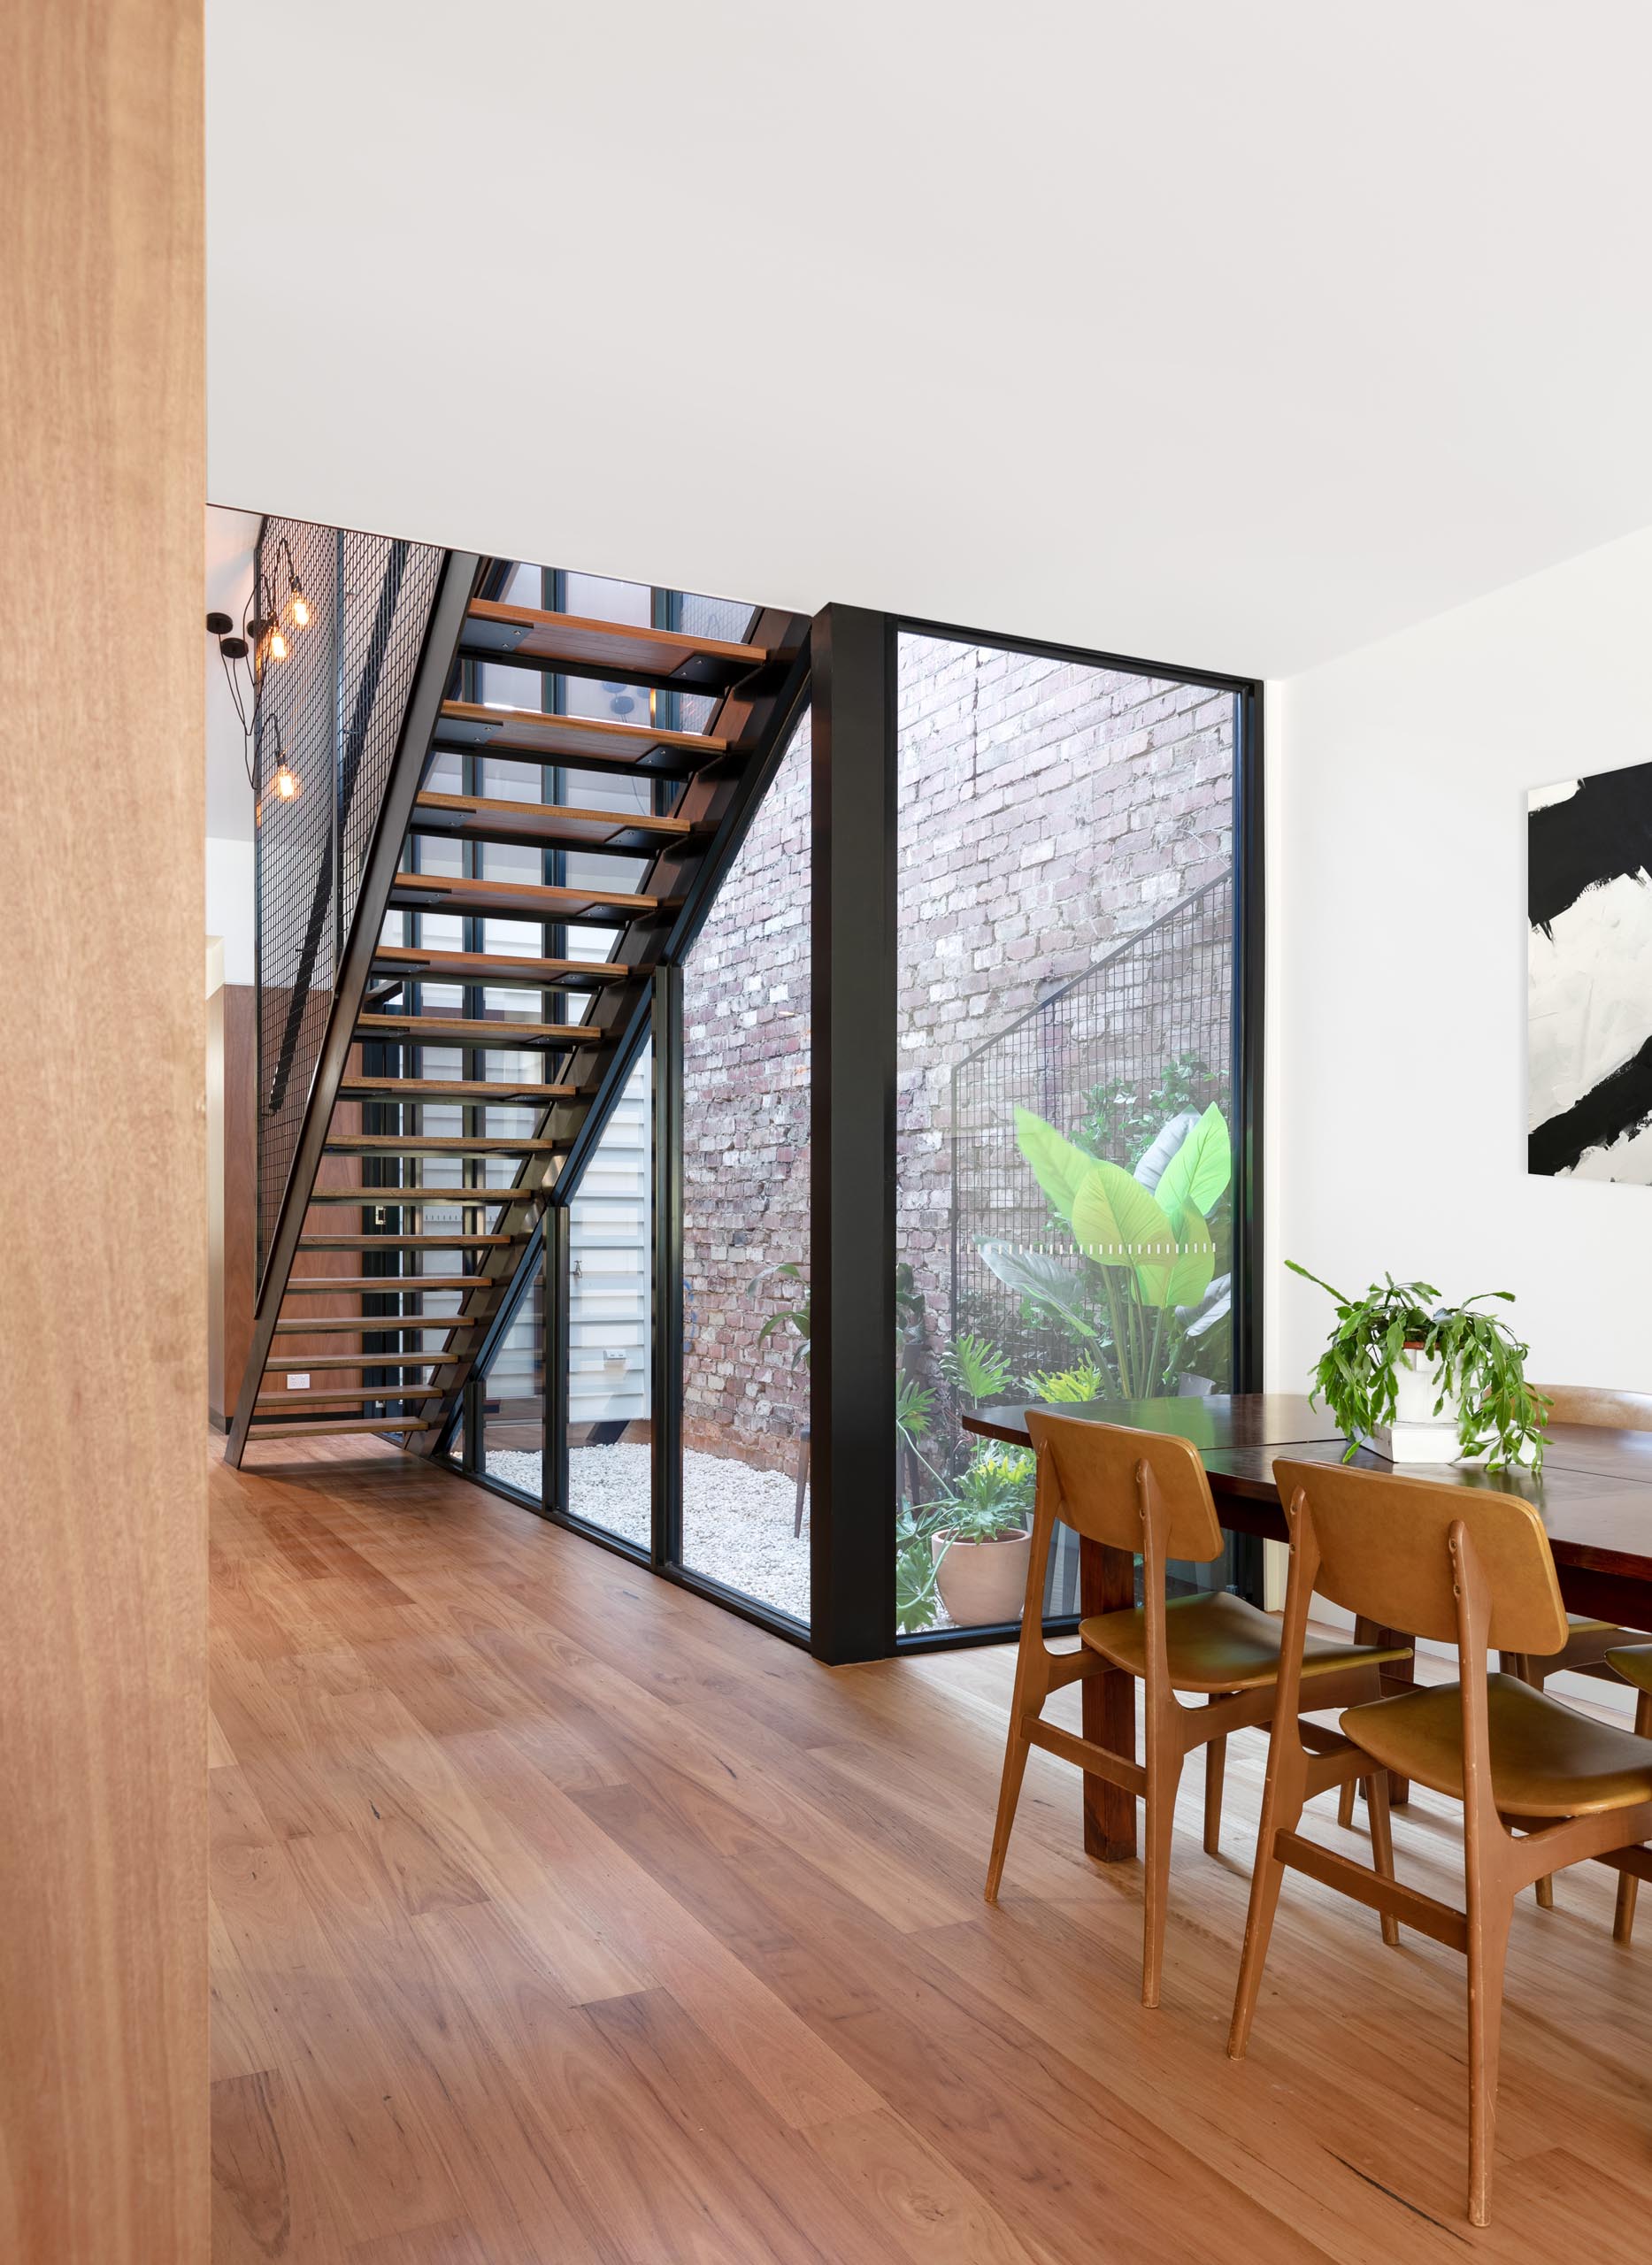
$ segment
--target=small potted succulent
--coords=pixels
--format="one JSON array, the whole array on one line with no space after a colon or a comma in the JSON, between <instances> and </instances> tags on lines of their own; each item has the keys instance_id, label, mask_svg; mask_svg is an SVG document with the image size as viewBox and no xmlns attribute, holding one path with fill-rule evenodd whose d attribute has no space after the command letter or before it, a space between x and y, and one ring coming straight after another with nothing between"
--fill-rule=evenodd
<instances>
[{"instance_id":1,"label":"small potted succulent","mask_svg":"<svg viewBox=\"0 0 1652 2265\"><path fill-rule=\"evenodd\" d=\"M1548 1401L1525 1381L1524 1363L1528 1349L1499 1317L1479 1309L1488 1298L1512 1302L1511 1292L1484 1293L1453 1306L1441 1303L1439 1290L1423 1281L1396 1284L1390 1274L1356 1298L1339 1291L1291 1260L1289 1269L1328 1293L1335 1303L1335 1326L1315 1370L1311 1400L1326 1404L1348 1437L1347 1461L1363 1442L1398 1463L1483 1463L1491 1470L1520 1463L1541 1470Z\"/></svg>"}]
</instances>

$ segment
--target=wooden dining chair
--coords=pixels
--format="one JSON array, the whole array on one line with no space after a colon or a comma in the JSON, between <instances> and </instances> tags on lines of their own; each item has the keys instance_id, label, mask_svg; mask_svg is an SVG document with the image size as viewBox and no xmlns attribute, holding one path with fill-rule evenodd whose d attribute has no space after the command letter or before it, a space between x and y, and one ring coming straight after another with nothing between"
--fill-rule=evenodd
<instances>
[{"instance_id":1,"label":"wooden dining chair","mask_svg":"<svg viewBox=\"0 0 1652 2265\"><path fill-rule=\"evenodd\" d=\"M1291 1553L1279 1685L1229 2054L1245 2055L1282 1880L1294 1869L1466 1954L1468 1964L1471 2222L1487 2224L1505 1953L1516 1894L1541 1874L1591 1859L1652 1877L1652 1741L1576 1713L1508 1674L1487 1674L1488 1647L1543 1655L1559 1648L1567 1624L1548 1539L1537 1509L1523 1498L1393 1475L1279 1460L1273 1467L1290 1528ZM1465 1902L1463 1909L1395 1883L1387 1864L1371 1870L1299 1832L1303 1801L1323 1784L1327 1758L1300 1739L1295 1714L1302 1687L1296 1662L1315 1590L1357 1615L1458 1647L1459 1680L1349 1707L1339 1726L1361 1770L1374 1762L1463 1801Z\"/></svg>"},{"instance_id":2,"label":"wooden dining chair","mask_svg":"<svg viewBox=\"0 0 1652 2265\"><path fill-rule=\"evenodd\" d=\"M1637 1692L1634 1734L1652 1741L1652 1644L1617 1647L1606 1655L1613 1672ZM1626 1870L1619 1873L1613 1930L1615 1941L1626 1946L1632 1940L1639 1881L1636 1874Z\"/></svg>"},{"instance_id":3,"label":"wooden dining chair","mask_svg":"<svg viewBox=\"0 0 1652 2265\"><path fill-rule=\"evenodd\" d=\"M1613 1651L1637 1642L1635 1636L1610 1621L1568 1613L1566 1639L1558 1651L1546 1657L1503 1652L1502 1668L1541 1691L1549 1677L1564 1670L1612 1683L1621 1679L1610 1661ZM1592 1386L1536 1386L1532 1388L1548 1401L1548 1422L1652 1432L1652 1395ZM1627 1941L1628 1932L1623 1931L1623 1895L1629 1894L1629 1925L1633 1923L1633 1882L1626 1876L1620 1885L1618 1918L1614 1929L1619 1940ZM1546 1876L1535 1883L1535 1898L1541 1908L1553 1908L1553 1881Z\"/></svg>"},{"instance_id":4,"label":"wooden dining chair","mask_svg":"<svg viewBox=\"0 0 1652 2265\"><path fill-rule=\"evenodd\" d=\"M1184 1439L1030 1410L1026 1420L1038 1457L1033 1527L1004 1762L985 1893L996 1901L1028 1753L1035 1745L1146 1800L1146 1862L1142 2004L1156 2007L1159 1998L1174 1808L1184 1759L1199 1746L1207 1748L1203 1845L1218 1853L1226 1734L1271 1720L1279 1662L1280 1623L1225 1590L1167 1600L1165 1567L1170 1560L1210 1562L1225 1547L1207 1477L1196 1450ZM1144 1603L1081 1620L1078 1650L1057 1654L1044 1642L1042 1616L1049 1553L1057 1521L1095 1543L1141 1555ZM1119 1670L1144 1685L1145 1761L1071 1733L1041 1718L1049 1695L1072 1682ZM1409 1655L1409 1649L1307 1641L1300 1668L1312 1687L1305 1703L1322 1710L1377 1695L1380 1663ZM1390 1870L1387 1777L1380 1767L1362 1760L1379 1868ZM1203 1707L1182 1707L1177 1693L1202 1695ZM1385 1921L1385 1938L1397 1942L1397 1930Z\"/></svg>"}]
</instances>

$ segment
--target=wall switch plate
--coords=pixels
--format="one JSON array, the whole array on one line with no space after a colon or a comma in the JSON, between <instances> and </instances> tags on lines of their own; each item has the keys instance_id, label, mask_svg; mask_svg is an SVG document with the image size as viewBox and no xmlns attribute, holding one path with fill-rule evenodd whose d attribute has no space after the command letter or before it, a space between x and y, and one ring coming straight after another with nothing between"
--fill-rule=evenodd
<instances>
[{"instance_id":1,"label":"wall switch plate","mask_svg":"<svg viewBox=\"0 0 1652 2265\"><path fill-rule=\"evenodd\" d=\"M288 1378L288 1390L308 1389L311 1382L309 1372L291 1373Z\"/></svg>"}]
</instances>

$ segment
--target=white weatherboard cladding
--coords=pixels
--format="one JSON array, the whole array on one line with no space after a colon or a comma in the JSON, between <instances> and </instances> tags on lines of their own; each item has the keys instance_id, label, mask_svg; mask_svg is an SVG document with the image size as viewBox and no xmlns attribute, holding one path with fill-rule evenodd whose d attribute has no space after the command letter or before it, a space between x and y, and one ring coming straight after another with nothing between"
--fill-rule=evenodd
<instances>
[{"instance_id":1,"label":"white weatherboard cladding","mask_svg":"<svg viewBox=\"0 0 1652 2265\"><path fill-rule=\"evenodd\" d=\"M570 1219L569 1418L573 1424L644 1419L649 1415L651 1139L650 1061L646 1055L634 1071L572 1201Z\"/></svg>"}]
</instances>

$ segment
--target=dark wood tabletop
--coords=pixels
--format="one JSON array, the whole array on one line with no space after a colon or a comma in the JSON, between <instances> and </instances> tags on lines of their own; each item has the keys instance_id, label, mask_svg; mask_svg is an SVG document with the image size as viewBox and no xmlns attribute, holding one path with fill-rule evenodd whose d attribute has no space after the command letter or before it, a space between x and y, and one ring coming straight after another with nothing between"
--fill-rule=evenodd
<instances>
[{"instance_id":1,"label":"dark wood tabletop","mask_svg":"<svg viewBox=\"0 0 1652 2265\"><path fill-rule=\"evenodd\" d=\"M1490 1471L1470 1466L1409 1467L1409 1474L1467 1488L1518 1493L1536 1504L1548 1529L1567 1604L1574 1611L1599 1613L1640 1630L1652 1630L1652 1433L1572 1424L1553 1426L1541 1472ZM1282 1456L1308 1462L1341 1458L1347 1444L1335 1420L1299 1394L1264 1394L1131 1401L1095 1401L1060 1406L1050 1412L1185 1436L1199 1447L1225 1526L1283 1541L1287 1530L1272 1475L1273 1462ZM976 1410L964 1417L966 1430L1010 1443L1026 1444L1026 1403L1005 1403ZM1356 1468L1390 1469L1385 1459L1362 1447L1351 1459Z\"/></svg>"},{"instance_id":2,"label":"dark wood tabletop","mask_svg":"<svg viewBox=\"0 0 1652 2265\"><path fill-rule=\"evenodd\" d=\"M1552 1426L1541 1473L1463 1466L1408 1467L1408 1473L1458 1487L1516 1493L1537 1505L1548 1532L1567 1609L1640 1632L1652 1632L1652 1434L1571 1424ZM1301 1394L1265 1394L1063 1403L1050 1413L1179 1435L1199 1447L1221 1524L1230 1530L1284 1542L1287 1532L1272 1471L1275 1460L1329 1461L1342 1458L1348 1444L1334 1420ZM1090 1854L1110 1862L1134 1854L1135 1801L1099 1779L1085 1777L1085 1847ZM1092 1676L1083 1687L1084 1732L1126 1752L1133 1742L1134 1693L1128 1676ZM1085 1614L1114 1609L1134 1600L1133 1559L1080 1539L1080 1598ZM962 1418L966 1431L1015 1445L1027 1445L1026 1402L979 1408ZM1361 1447L1351 1458L1355 1467L1387 1470L1387 1460ZM1385 1682L1409 1681L1410 1667L1385 1670ZM1361 1640L1387 1639L1361 1624Z\"/></svg>"}]
</instances>

